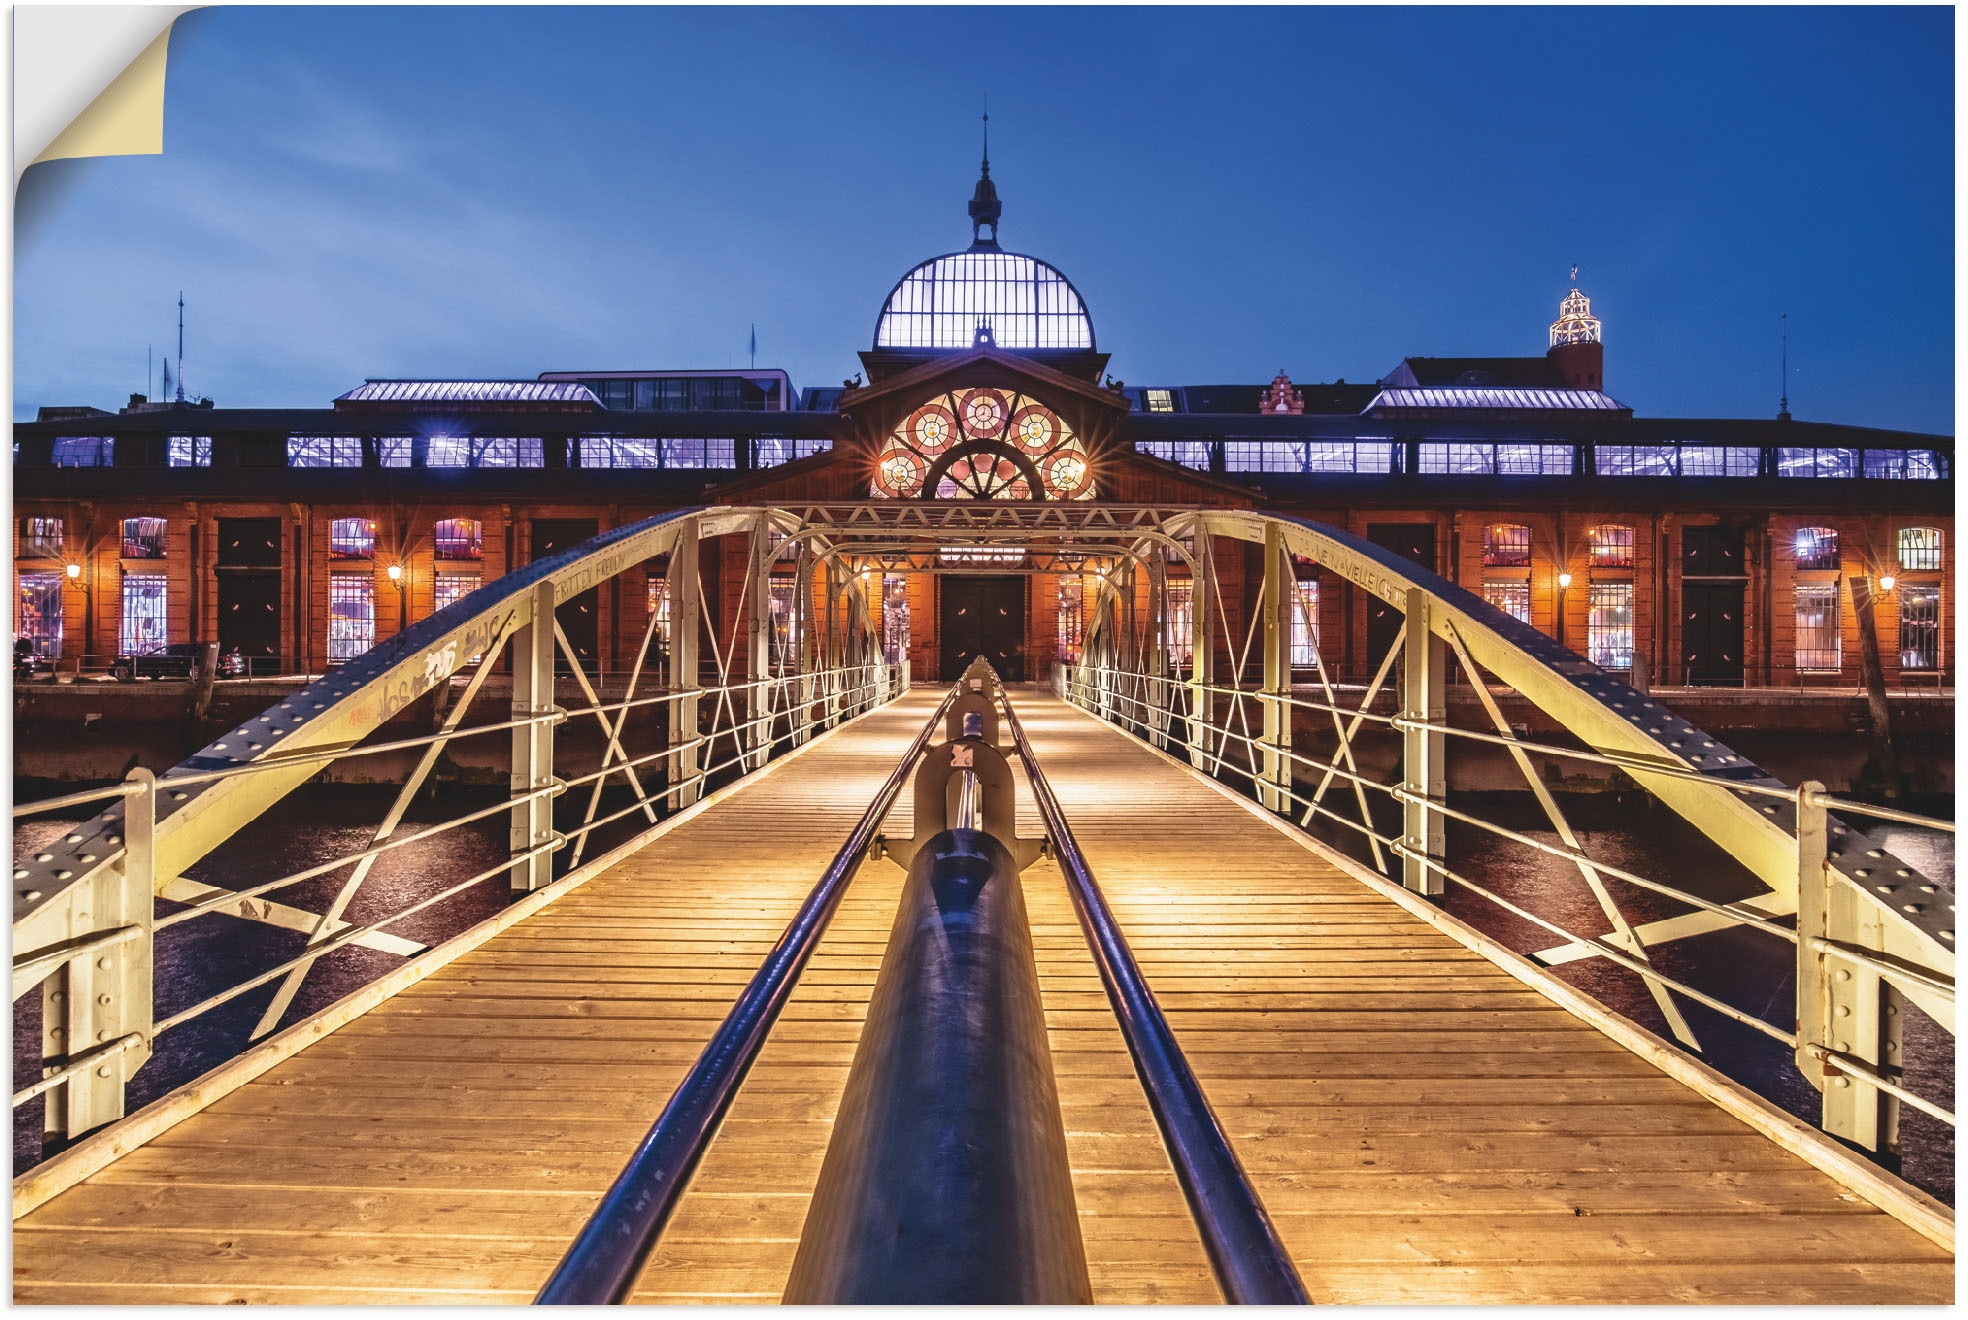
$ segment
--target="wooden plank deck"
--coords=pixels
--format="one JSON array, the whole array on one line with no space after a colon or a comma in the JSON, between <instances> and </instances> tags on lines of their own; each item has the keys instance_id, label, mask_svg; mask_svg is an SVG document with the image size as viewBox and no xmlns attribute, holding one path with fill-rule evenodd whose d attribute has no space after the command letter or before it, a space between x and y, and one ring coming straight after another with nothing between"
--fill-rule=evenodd
<instances>
[{"instance_id":1,"label":"wooden plank deck","mask_svg":"<svg viewBox=\"0 0 1968 1320\"><path fill-rule=\"evenodd\" d=\"M1047 697L1017 695L1021 715L1139 957L1317 1300L1346 1302L1928 1302L1952 1298L1952 1258L1432 927L1396 908L1143 749ZM16 1302L517 1302L529 1299L935 702L921 691L833 737L756 789L739 794L15 1223ZM783 1287L894 911L901 870L873 863L857 879L645 1274L639 1302L774 1301ZM1043 862L1025 876L1092 1280L1103 1302L1215 1302L1216 1292L1055 867Z\"/></svg>"}]
</instances>

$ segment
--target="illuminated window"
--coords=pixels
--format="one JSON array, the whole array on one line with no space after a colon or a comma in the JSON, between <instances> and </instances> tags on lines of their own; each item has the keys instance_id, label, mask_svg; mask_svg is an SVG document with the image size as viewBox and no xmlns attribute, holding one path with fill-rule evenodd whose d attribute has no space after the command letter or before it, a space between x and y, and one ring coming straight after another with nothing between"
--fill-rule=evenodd
<instances>
[{"instance_id":1,"label":"illuminated window","mask_svg":"<svg viewBox=\"0 0 1968 1320\"><path fill-rule=\"evenodd\" d=\"M1588 660L1604 669L1622 671L1632 669L1634 645L1633 622L1635 586L1632 582L1593 582L1590 587L1588 625Z\"/></svg>"},{"instance_id":2,"label":"illuminated window","mask_svg":"<svg viewBox=\"0 0 1968 1320\"><path fill-rule=\"evenodd\" d=\"M1014 391L991 389L958 389L927 401L902 421L886 439L877 459L870 493L879 498L1058 500L1094 498L1095 480L1084 447L1059 416L1036 401Z\"/></svg>"},{"instance_id":3,"label":"illuminated window","mask_svg":"<svg viewBox=\"0 0 1968 1320\"><path fill-rule=\"evenodd\" d=\"M20 522L21 548L20 553L23 558L43 557L48 558L60 558L64 551L64 535L63 520L58 517L25 517Z\"/></svg>"},{"instance_id":4,"label":"illuminated window","mask_svg":"<svg viewBox=\"0 0 1968 1320\"><path fill-rule=\"evenodd\" d=\"M134 656L161 650L167 645L167 580L164 574L129 573L123 577L121 594L122 612L119 635L120 654Z\"/></svg>"},{"instance_id":5,"label":"illuminated window","mask_svg":"<svg viewBox=\"0 0 1968 1320\"><path fill-rule=\"evenodd\" d=\"M791 578L774 578L769 585L769 614L771 657L775 673L786 673L796 667L801 641L797 608L797 582Z\"/></svg>"},{"instance_id":6,"label":"illuminated window","mask_svg":"<svg viewBox=\"0 0 1968 1320\"><path fill-rule=\"evenodd\" d=\"M1138 441L1136 445L1137 452L1157 457L1199 470L1209 470L1209 447L1207 442L1182 440Z\"/></svg>"},{"instance_id":7,"label":"illuminated window","mask_svg":"<svg viewBox=\"0 0 1968 1320\"><path fill-rule=\"evenodd\" d=\"M385 468L408 468L412 466L413 452L413 442L411 437L379 437L376 441L379 465Z\"/></svg>"},{"instance_id":8,"label":"illuminated window","mask_svg":"<svg viewBox=\"0 0 1968 1320\"><path fill-rule=\"evenodd\" d=\"M1760 472L1760 452L1757 448L1737 446L1665 445L1641 446L1598 445L1593 452L1597 474L1604 476L1703 477L1755 477Z\"/></svg>"},{"instance_id":9,"label":"illuminated window","mask_svg":"<svg viewBox=\"0 0 1968 1320\"><path fill-rule=\"evenodd\" d=\"M1467 475L1570 475L1573 469L1574 447L1567 445L1549 445L1525 443L1501 443L1456 442L1444 444L1425 443L1419 446L1419 471L1426 474Z\"/></svg>"},{"instance_id":10,"label":"illuminated window","mask_svg":"<svg viewBox=\"0 0 1968 1320\"><path fill-rule=\"evenodd\" d=\"M433 537L435 557L440 560L463 560L476 561L482 559L481 523L472 519L444 519L434 525Z\"/></svg>"},{"instance_id":11,"label":"illuminated window","mask_svg":"<svg viewBox=\"0 0 1968 1320\"><path fill-rule=\"evenodd\" d=\"M662 654L668 654L670 641L671 603L667 579L663 573L651 570L646 581L646 607L649 617L656 621L654 644Z\"/></svg>"},{"instance_id":12,"label":"illuminated window","mask_svg":"<svg viewBox=\"0 0 1968 1320\"><path fill-rule=\"evenodd\" d=\"M1860 476L1858 450L1854 448L1802 448L1784 447L1777 450L1777 475L1785 477L1810 477L1847 478Z\"/></svg>"},{"instance_id":13,"label":"illuminated window","mask_svg":"<svg viewBox=\"0 0 1968 1320\"><path fill-rule=\"evenodd\" d=\"M120 555L125 559L163 559L165 552L166 520L161 518L140 517L122 520Z\"/></svg>"},{"instance_id":14,"label":"illuminated window","mask_svg":"<svg viewBox=\"0 0 1968 1320\"><path fill-rule=\"evenodd\" d=\"M21 573L18 578L16 632L18 637L29 642L35 655L49 661L59 659L62 651L63 604L64 574L57 572Z\"/></svg>"},{"instance_id":15,"label":"illuminated window","mask_svg":"<svg viewBox=\"0 0 1968 1320\"><path fill-rule=\"evenodd\" d=\"M1589 563L1593 568L1633 568L1635 563L1635 531L1631 526L1608 524L1594 527L1588 530Z\"/></svg>"},{"instance_id":16,"label":"illuminated window","mask_svg":"<svg viewBox=\"0 0 1968 1320\"><path fill-rule=\"evenodd\" d=\"M667 468L688 469L731 469L736 467L735 441L729 438L692 438L688 439L666 439L662 441L663 466Z\"/></svg>"},{"instance_id":17,"label":"illuminated window","mask_svg":"<svg viewBox=\"0 0 1968 1320\"><path fill-rule=\"evenodd\" d=\"M1837 570L1840 565L1838 534L1835 530L1821 527L1798 528L1794 536L1795 565L1798 570Z\"/></svg>"},{"instance_id":18,"label":"illuminated window","mask_svg":"<svg viewBox=\"0 0 1968 1320\"><path fill-rule=\"evenodd\" d=\"M1527 525L1513 524L1491 524L1484 529L1483 561L1484 567L1529 567L1531 563L1531 530Z\"/></svg>"},{"instance_id":19,"label":"illuminated window","mask_svg":"<svg viewBox=\"0 0 1968 1320\"><path fill-rule=\"evenodd\" d=\"M374 577L367 573L330 573L330 585L327 657L332 664L353 660L375 644Z\"/></svg>"},{"instance_id":20,"label":"illuminated window","mask_svg":"<svg viewBox=\"0 0 1968 1320\"><path fill-rule=\"evenodd\" d=\"M53 467L92 467L113 465L114 439L110 437L57 437L53 445L51 459Z\"/></svg>"},{"instance_id":21,"label":"illuminated window","mask_svg":"<svg viewBox=\"0 0 1968 1320\"><path fill-rule=\"evenodd\" d=\"M286 442L287 461L289 468L360 468L363 464L361 438L353 436L312 436L292 435ZM407 448L404 462L407 467Z\"/></svg>"},{"instance_id":22,"label":"illuminated window","mask_svg":"<svg viewBox=\"0 0 1968 1320\"><path fill-rule=\"evenodd\" d=\"M1834 582L1801 584L1796 588L1795 609L1795 665L1800 672L1838 672L1842 666L1842 639L1840 630L1838 585Z\"/></svg>"},{"instance_id":23,"label":"illuminated window","mask_svg":"<svg viewBox=\"0 0 1968 1320\"><path fill-rule=\"evenodd\" d=\"M1193 664L1193 583L1169 583L1166 588L1169 658L1170 667L1178 671L1184 671Z\"/></svg>"},{"instance_id":24,"label":"illuminated window","mask_svg":"<svg viewBox=\"0 0 1968 1320\"><path fill-rule=\"evenodd\" d=\"M359 518L336 518L330 522L329 559L373 558L375 535L375 522Z\"/></svg>"},{"instance_id":25,"label":"illuminated window","mask_svg":"<svg viewBox=\"0 0 1968 1320\"><path fill-rule=\"evenodd\" d=\"M1160 413L1171 413L1175 410L1172 390L1150 388L1145 391L1148 411Z\"/></svg>"},{"instance_id":26,"label":"illuminated window","mask_svg":"<svg viewBox=\"0 0 1968 1320\"><path fill-rule=\"evenodd\" d=\"M432 436L427 441L426 466L432 468L538 468L544 466L544 447L541 439L494 436Z\"/></svg>"},{"instance_id":27,"label":"illuminated window","mask_svg":"<svg viewBox=\"0 0 1968 1320\"><path fill-rule=\"evenodd\" d=\"M1085 622L1085 587L1083 578L1078 575L1067 575L1060 578L1058 588L1057 643L1058 658L1062 663L1078 664L1082 657Z\"/></svg>"},{"instance_id":28,"label":"illuminated window","mask_svg":"<svg viewBox=\"0 0 1968 1320\"><path fill-rule=\"evenodd\" d=\"M1898 450L1866 449L1863 458L1863 471L1866 478L1933 480L1942 479L1944 475L1942 461L1934 450Z\"/></svg>"},{"instance_id":29,"label":"illuminated window","mask_svg":"<svg viewBox=\"0 0 1968 1320\"><path fill-rule=\"evenodd\" d=\"M1754 477L1760 474L1760 451L1754 447L1684 446L1679 449L1679 475L1686 477Z\"/></svg>"},{"instance_id":30,"label":"illuminated window","mask_svg":"<svg viewBox=\"0 0 1968 1320\"><path fill-rule=\"evenodd\" d=\"M752 442L754 468L759 469L793 461L831 450L831 440L802 437L766 437L756 437Z\"/></svg>"},{"instance_id":31,"label":"illuminated window","mask_svg":"<svg viewBox=\"0 0 1968 1320\"><path fill-rule=\"evenodd\" d=\"M904 575L890 574L883 577L882 621L884 660L893 666L907 660L911 641L911 619Z\"/></svg>"},{"instance_id":32,"label":"illuminated window","mask_svg":"<svg viewBox=\"0 0 1968 1320\"><path fill-rule=\"evenodd\" d=\"M1902 569L1908 571L1938 571L1943 567L1942 554L1942 532L1937 528L1914 527L1900 529L1897 534L1898 561Z\"/></svg>"},{"instance_id":33,"label":"illuminated window","mask_svg":"<svg viewBox=\"0 0 1968 1320\"><path fill-rule=\"evenodd\" d=\"M212 458L212 441L210 436L169 436L167 442L167 465L171 467L210 467Z\"/></svg>"},{"instance_id":34,"label":"illuminated window","mask_svg":"<svg viewBox=\"0 0 1968 1320\"><path fill-rule=\"evenodd\" d=\"M939 257L916 268L903 278L882 308L875 343L876 348L928 348L969 349L981 325L990 327L996 347L1007 349L1094 349L1092 324L1073 286L1055 269L1030 257L998 251L971 251Z\"/></svg>"},{"instance_id":35,"label":"illuminated window","mask_svg":"<svg viewBox=\"0 0 1968 1320\"><path fill-rule=\"evenodd\" d=\"M481 575L475 571L444 570L436 573L434 587L434 610L441 611L478 589Z\"/></svg>"},{"instance_id":36,"label":"illuminated window","mask_svg":"<svg viewBox=\"0 0 1968 1320\"><path fill-rule=\"evenodd\" d=\"M1900 666L1904 671L1932 671L1940 668L1940 587L1934 584L1902 585L1900 592Z\"/></svg>"},{"instance_id":37,"label":"illuminated window","mask_svg":"<svg viewBox=\"0 0 1968 1320\"><path fill-rule=\"evenodd\" d=\"M1319 628L1318 622L1319 602L1319 583L1313 579L1300 579L1295 581L1292 605L1290 651L1290 663L1295 667L1309 668L1318 665Z\"/></svg>"},{"instance_id":38,"label":"illuminated window","mask_svg":"<svg viewBox=\"0 0 1968 1320\"><path fill-rule=\"evenodd\" d=\"M1486 602L1521 622L1530 623L1530 588L1527 580L1485 580L1483 584L1483 596Z\"/></svg>"}]
</instances>

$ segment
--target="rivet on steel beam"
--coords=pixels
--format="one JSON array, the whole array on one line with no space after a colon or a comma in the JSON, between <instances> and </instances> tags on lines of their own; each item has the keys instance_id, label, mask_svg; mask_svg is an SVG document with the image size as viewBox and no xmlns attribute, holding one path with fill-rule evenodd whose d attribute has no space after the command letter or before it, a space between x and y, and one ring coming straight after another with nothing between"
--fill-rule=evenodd
<instances>
[{"instance_id":1,"label":"rivet on steel beam","mask_svg":"<svg viewBox=\"0 0 1968 1320\"><path fill-rule=\"evenodd\" d=\"M111 968L113 963L111 958L106 956L98 959L97 964L98 969L107 970Z\"/></svg>"},{"instance_id":2,"label":"rivet on steel beam","mask_svg":"<svg viewBox=\"0 0 1968 1320\"><path fill-rule=\"evenodd\" d=\"M112 996L106 993L97 996L97 1003L101 1006L109 1006L112 1002Z\"/></svg>"}]
</instances>

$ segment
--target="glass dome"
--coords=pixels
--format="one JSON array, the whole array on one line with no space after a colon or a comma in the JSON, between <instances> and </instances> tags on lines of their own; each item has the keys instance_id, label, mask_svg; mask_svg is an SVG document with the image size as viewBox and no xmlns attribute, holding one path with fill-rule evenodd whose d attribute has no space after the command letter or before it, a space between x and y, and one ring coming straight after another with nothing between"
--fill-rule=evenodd
<instances>
[{"instance_id":1,"label":"glass dome","mask_svg":"<svg viewBox=\"0 0 1968 1320\"><path fill-rule=\"evenodd\" d=\"M979 326L988 326L995 347L1012 350L1092 350L1096 347L1091 320L1077 291L1061 272L1031 257L1002 251L974 249L934 258L906 274L887 298L879 319L874 343L877 349L967 349L977 343Z\"/></svg>"}]
</instances>

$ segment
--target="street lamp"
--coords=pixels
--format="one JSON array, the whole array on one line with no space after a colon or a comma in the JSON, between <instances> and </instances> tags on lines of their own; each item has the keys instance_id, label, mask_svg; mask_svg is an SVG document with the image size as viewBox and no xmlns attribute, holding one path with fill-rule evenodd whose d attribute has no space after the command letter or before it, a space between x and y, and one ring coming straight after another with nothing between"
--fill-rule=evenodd
<instances>
[{"instance_id":1,"label":"street lamp","mask_svg":"<svg viewBox=\"0 0 1968 1320\"><path fill-rule=\"evenodd\" d=\"M1895 588L1897 579L1892 573L1881 574L1879 581L1879 586L1882 591L1886 592L1890 592Z\"/></svg>"},{"instance_id":2,"label":"street lamp","mask_svg":"<svg viewBox=\"0 0 1968 1320\"><path fill-rule=\"evenodd\" d=\"M401 563L391 563L386 570L389 579L399 592L399 634L407 629L407 594L405 590L405 572Z\"/></svg>"},{"instance_id":3,"label":"street lamp","mask_svg":"<svg viewBox=\"0 0 1968 1320\"><path fill-rule=\"evenodd\" d=\"M69 562L66 566L66 574L71 581L78 581L82 572L82 566L76 562Z\"/></svg>"}]
</instances>

